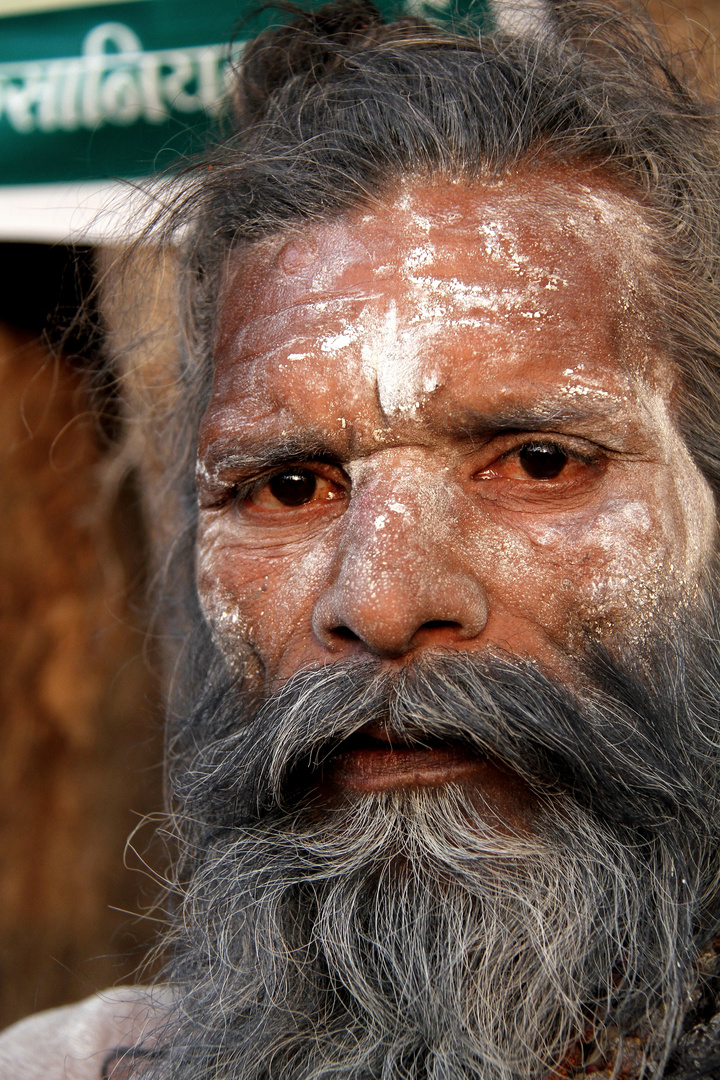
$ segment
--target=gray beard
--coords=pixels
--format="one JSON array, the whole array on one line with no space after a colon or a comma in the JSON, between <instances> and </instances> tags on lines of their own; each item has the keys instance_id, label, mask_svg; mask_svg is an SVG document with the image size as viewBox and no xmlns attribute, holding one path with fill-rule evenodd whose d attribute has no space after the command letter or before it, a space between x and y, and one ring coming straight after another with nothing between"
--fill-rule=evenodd
<instances>
[{"instance_id":1,"label":"gray beard","mask_svg":"<svg viewBox=\"0 0 720 1080\"><path fill-rule=\"evenodd\" d=\"M180 839L180 905L164 945L174 954L166 976L177 991L177 1004L153 1054L136 1053L134 1073L142 1077L207 1080L518 1080L546 1076L580 1043L601 1048L611 1030L620 1038L604 1051L611 1067L625 1036L640 1033L648 1065L659 1075L675 1040L697 977L696 954L715 922L719 873L716 784L717 694L708 664L690 680L679 655L665 650L654 666L655 691L605 658L596 665L580 704L527 663L456 655L431 656L391 679L371 665L346 664L302 674L243 720L243 699L228 685L209 688L178 743L182 763L174 774ZM324 762L342 740L370 721L381 722L409 741L450 737L516 771L537 794L531 826L519 832L497 817L477 789L459 783L351 797L329 808L316 794Z\"/></svg>"}]
</instances>

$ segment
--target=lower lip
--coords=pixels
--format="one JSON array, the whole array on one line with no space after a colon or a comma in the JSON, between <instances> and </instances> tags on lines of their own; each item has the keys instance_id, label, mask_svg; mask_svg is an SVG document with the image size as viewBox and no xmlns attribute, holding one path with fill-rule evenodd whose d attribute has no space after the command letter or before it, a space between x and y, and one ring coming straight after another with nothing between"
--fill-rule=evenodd
<instances>
[{"instance_id":1,"label":"lower lip","mask_svg":"<svg viewBox=\"0 0 720 1080\"><path fill-rule=\"evenodd\" d=\"M368 792L415 786L432 786L467 780L480 780L489 771L496 771L490 763L458 748L417 748L396 747L385 749L360 749L337 754L326 773L326 777L343 787L356 791Z\"/></svg>"}]
</instances>

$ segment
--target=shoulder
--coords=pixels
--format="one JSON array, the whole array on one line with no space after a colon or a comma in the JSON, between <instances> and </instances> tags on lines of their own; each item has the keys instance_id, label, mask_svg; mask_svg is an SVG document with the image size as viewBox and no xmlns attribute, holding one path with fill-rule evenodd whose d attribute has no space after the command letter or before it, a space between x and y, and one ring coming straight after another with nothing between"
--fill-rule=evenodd
<instances>
[{"instance_id":1,"label":"shoulder","mask_svg":"<svg viewBox=\"0 0 720 1080\"><path fill-rule=\"evenodd\" d=\"M167 1010L170 995L161 988L133 988L125 987L97 994L77 1004L54 1009L31 1016L17 1023L0 1034L0 1080L99 1080L105 1061L114 1049L134 1044L150 1034Z\"/></svg>"}]
</instances>

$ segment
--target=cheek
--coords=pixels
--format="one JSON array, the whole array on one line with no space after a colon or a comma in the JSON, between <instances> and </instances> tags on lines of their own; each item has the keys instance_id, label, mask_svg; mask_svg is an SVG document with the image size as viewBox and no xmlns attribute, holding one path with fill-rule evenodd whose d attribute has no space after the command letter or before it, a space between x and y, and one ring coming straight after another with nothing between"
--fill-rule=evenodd
<instances>
[{"instance_id":1,"label":"cheek","mask_svg":"<svg viewBox=\"0 0 720 1080\"><path fill-rule=\"evenodd\" d=\"M312 634L312 612L317 598L328 578L336 545L333 536L317 537L311 547L296 546L279 556L233 543L230 527L220 519L210 523L203 523L201 514L197 555L197 583L200 602L217 644L230 665L244 672L249 654L258 655L269 673L276 669L290 645L302 653L304 641Z\"/></svg>"},{"instance_id":2,"label":"cheek","mask_svg":"<svg viewBox=\"0 0 720 1080\"><path fill-rule=\"evenodd\" d=\"M685 467L635 478L626 491L619 490L593 511L546 523L535 518L507 523L493 522L492 529L478 527L473 552L468 554L493 593L490 606L516 614L572 650L588 635L607 643L621 638L624 644L641 643L658 630L658 620L693 605L714 543L715 509L709 488L689 459Z\"/></svg>"},{"instance_id":3,"label":"cheek","mask_svg":"<svg viewBox=\"0 0 720 1080\"><path fill-rule=\"evenodd\" d=\"M231 551L219 540L209 544L203 536L198 548L196 577L199 599L206 619L216 643L231 670L244 676L256 666L252 661L255 622L264 618L264 599L268 590L268 583L261 572L251 575L239 575Z\"/></svg>"},{"instance_id":4,"label":"cheek","mask_svg":"<svg viewBox=\"0 0 720 1080\"><path fill-rule=\"evenodd\" d=\"M532 653L538 634L543 639L564 640L568 631L568 622L577 603L579 581L585 572L582 555L577 548L572 551L567 528L545 528L535 520L512 521L473 507L460 523L457 532L464 562L483 586L487 595L489 617L485 636L491 643Z\"/></svg>"},{"instance_id":5,"label":"cheek","mask_svg":"<svg viewBox=\"0 0 720 1080\"><path fill-rule=\"evenodd\" d=\"M597 515L585 545L590 573L578 598L578 617L585 631L598 640L609 641L621 633L623 642L640 644L657 631L659 619L672 613L682 599L689 599L686 576L682 570L677 531L672 516L652 506L645 499L615 499Z\"/></svg>"},{"instance_id":6,"label":"cheek","mask_svg":"<svg viewBox=\"0 0 720 1080\"><path fill-rule=\"evenodd\" d=\"M657 633L658 623L667 618L675 618L695 606L715 541L715 506L709 487L682 447L670 456L674 467L658 471L645 486L645 498L618 498L603 509L593 524L592 537L596 544L591 557L596 568L592 576L590 592L582 612L588 626L596 636L606 640L617 626L623 629L625 641L641 643Z\"/></svg>"}]
</instances>

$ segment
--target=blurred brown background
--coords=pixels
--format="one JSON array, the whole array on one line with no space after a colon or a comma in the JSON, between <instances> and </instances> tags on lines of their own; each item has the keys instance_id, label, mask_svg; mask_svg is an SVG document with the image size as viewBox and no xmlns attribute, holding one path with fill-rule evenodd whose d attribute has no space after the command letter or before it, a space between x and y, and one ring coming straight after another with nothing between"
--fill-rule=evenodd
<instances>
[{"instance_id":1,"label":"blurred brown background","mask_svg":"<svg viewBox=\"0 0 720 1080\"><path fill-rule=\"evenodd\" d=\"M68 321L93 274L94 254L33 245L0 245L3 294L0 303L0 620L0 729L2 740L0 770L0 1025L32 1011L66 1002L130 977L152 936L154 924L141 916L158 890L145 877L122 866L126 839L145 814L161 807L161 709L156 660L146 634L145 588L147 548L134 470L118 481L117 458L123 435L120 411L109 384L91 397L89 383L98 383L99 360L89 339L68 340L66 352L84 354L83 361L51 353L39 337L48 312L60 306L59 318ZM101 427L96 419L99 401L106 416ZM147 827L137 841L142 848L150 835Z\"/></svg>"},{"instance_id":2,"label":"blurred brown background","mask_svg":"<svg viewBox=\"0 0 720 1080\"><path fill-rule=\"evenodd\" d=\"M143 816L161 808L161 690L157 652L147 631L148 525L141 508L154 504L147 491L157 484L162 462L143 450L142 432L151 416L171 404L172 350L138 348L129 361L133 369L120 397L109 379L97 378L103 367L91 341L69 341L65 355L52 355L40 338L49 312L58 310L67 321L105 254L32 245L0 245L0 500L0 733L0 1027L32 1011L78 999L100 988L131 979L157 925L145 916L157 890L132 852L123 866L124 842ZM702 50L701 77L716 82L714 40L720 37L720 0L696 0L681 7L651 0L651 10L671 39L686 48L689 39ZM120 313L134 310L137 326L162 317L145 309L127 281L125 294L105 295L103 316L112 329ZM146 825L137 841L140 851L146 850L151 830ZM163 870L160 852L148 855L156 870ZM99 428L95 414L99 400L106 418Z\"/></svg>"}]
</instances>

